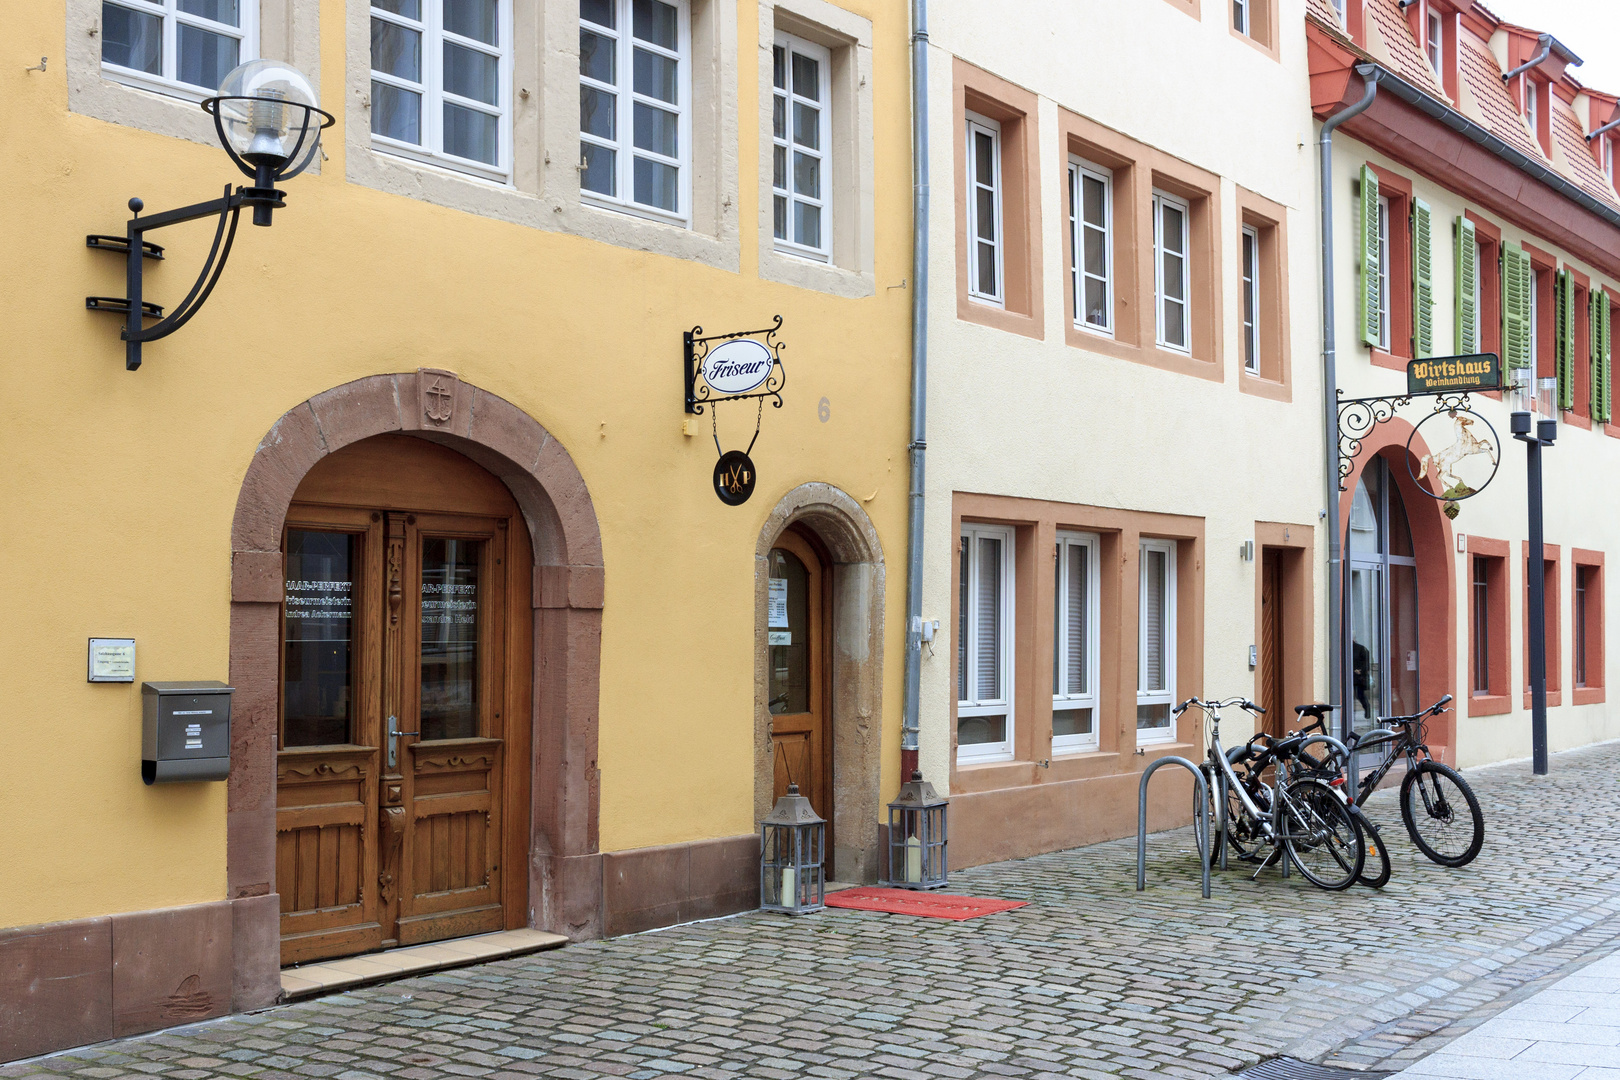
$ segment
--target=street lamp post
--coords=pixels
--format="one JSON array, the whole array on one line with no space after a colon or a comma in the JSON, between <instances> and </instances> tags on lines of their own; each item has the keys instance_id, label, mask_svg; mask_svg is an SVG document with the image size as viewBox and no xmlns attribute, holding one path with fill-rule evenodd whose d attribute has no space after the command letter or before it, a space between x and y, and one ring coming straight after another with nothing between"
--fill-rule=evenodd
<instances>
[{"instance_id":1,"label":"street lamp post","mask_svg":"<svg viewBox=\"0 0 1620 1080\"><path fill-rule=\"evenodd\" d=\"M1516 372L1510 430L1514 438L1526 444L1529 530L1528 605L1529 678L1532 702L1532 737L1533 771L1537 776L1548 773L1545 571L1544 548L1544 508L1541 455L1542 447L1554 445L1557 433L1557 379L1538 379L1526 368Z\"/></svg>"}]
</instances>

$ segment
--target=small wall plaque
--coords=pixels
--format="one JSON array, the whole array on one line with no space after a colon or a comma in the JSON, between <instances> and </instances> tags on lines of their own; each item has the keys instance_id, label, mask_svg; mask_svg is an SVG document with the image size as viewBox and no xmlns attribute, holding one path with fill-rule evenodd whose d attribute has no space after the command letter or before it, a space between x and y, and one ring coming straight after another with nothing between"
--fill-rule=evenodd
<instances>
[{"instance_id":1,"label":"small wall plaque","mask_svg":"<svg viewBox=\"0 0 1620 1080\"><path fill-rule=\"evenodd\" d=\"M88 645L87 682L134 683L136 639L113 638L91 638Z\"/></svg>"}]
</instances>

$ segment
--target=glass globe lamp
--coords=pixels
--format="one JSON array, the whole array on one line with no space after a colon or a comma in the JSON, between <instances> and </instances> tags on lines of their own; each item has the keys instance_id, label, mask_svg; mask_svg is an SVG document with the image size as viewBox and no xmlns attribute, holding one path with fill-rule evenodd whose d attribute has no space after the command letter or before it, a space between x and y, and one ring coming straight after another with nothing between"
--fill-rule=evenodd
<instances>
[{"instance_id":1,"label":"glass globe lamp","mask_svg":"<svg viewBox=\"0 0 1620 1080\"><path fill-rule=\"evenodd\" d=\"M332 115L319 107L317 96L309 80L295 68L281 60L261 59L242 64L226 75L216 95L203 102L203 108L214 116L221 143L244 173L254 178L255 186L266 189L305 170L318 151L321 132L336 121Z\"/></svg>"}]
</instances>

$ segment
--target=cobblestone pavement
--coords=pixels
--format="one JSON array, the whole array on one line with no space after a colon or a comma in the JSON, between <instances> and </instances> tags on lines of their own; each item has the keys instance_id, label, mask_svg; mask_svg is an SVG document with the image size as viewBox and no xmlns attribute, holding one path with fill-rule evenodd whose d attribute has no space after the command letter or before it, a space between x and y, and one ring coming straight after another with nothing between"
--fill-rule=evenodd
<instances>
[{"instance_id":1,"label":"cobblestone pavement","mask_svg":"<svg viewBox=\"0 0 1620 1080\"><path fill-rule=\"evenodd\" d=\"M1222 1075L1276 1054L1360 1067L1400 1068L1620 942L1620 743L1555 755L1550 777L1532 778L1526 764L1473 773L1487 817L1487 844L1473 866L1452 872L1427 863L1406 841L1391 792L1378 793L1369 809L1393 842L1395 874L1386 890L1329 894L1269 870L1256 882L1237 869L1216 875L1212 899L1201 901L1189 829L1150 839L1147 892L1134 892L1133 840L1120 841L956 873L952 892L1029 900L1025 908L972 921L952 922L834 910L799 919L753 914L436 974L0 1068L0 1076L333 1077L344 1080L476 1077L781 1078L1197 1077Z\"/></svg>"}]
</instances>

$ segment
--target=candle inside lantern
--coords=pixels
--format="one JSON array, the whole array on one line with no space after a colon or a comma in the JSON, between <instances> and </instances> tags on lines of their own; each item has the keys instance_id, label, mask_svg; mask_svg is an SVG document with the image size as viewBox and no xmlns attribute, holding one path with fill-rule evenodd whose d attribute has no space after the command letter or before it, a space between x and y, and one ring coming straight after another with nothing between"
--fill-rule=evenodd
<instances>
[{"instance_id":1,"label":"candle inside lantern","mask_svg":"<svg viewBox=\"0 0 1620 1080\"><path fill-rule=\"evenodd\" d=\"M906 839L906 861L905 880L909 883L920 883L922 879L922 844L919 837L911 836Z\"/></svg>"},{"instance_id":2,"label":"candle inside lantern","mask_svg":"<svg viewBox=\"0 0 1620 1080\"><path fill-rule=\"evenodd\" d=\"M781 903L787 906L794 907L800 906L797 888L797 871L792 866L782 869L781 882Z\"/></svg>"}]
</instances>

